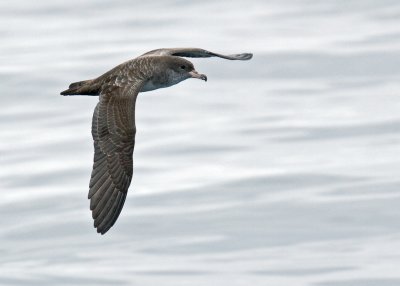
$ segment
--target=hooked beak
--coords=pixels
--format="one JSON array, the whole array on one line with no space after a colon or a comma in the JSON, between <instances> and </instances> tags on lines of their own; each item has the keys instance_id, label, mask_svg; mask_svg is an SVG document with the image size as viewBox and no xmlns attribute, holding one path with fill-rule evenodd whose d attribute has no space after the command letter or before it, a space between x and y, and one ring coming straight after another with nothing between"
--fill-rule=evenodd
<instances>
[{"instance_id":1,"label":"hooked beak","mask_svg":"<svg viewBox=\"0 0 400 286\"><path fill-rule=\"evenodd\" d=\"M192 71L188 73L190 74L192 78L197 78L202 80L207 81L207 76L203 74L200 74L195 70Z\"/></svg>"}]
</instances>

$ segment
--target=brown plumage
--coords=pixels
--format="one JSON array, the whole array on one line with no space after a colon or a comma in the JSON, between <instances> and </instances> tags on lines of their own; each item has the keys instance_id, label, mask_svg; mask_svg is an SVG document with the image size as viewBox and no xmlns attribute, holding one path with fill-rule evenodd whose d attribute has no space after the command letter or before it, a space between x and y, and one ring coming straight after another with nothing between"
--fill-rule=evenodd
<instances>
[{"instance_id":1,"label":"brown plumage","mask_svg":"<svg viewBox=\"0 0 400 286\"><path fill-rule=\"evenodd\" d=\"M89 80L72 83L67 90L60 93L64 95L100 95L99 101L94 111L92 123L92 135L94 142L94 161L89 188L90 207L94 221L94 225L99 233L104 234L113 226L119 215L124 204L133 173L133 155L136 129L135 124L135 104L138 93L171 86L189 78L197 78L207 81L207 76L196 72L192 63L180 57L218 57L233 60L251 60L252 54L223 55L196 48L176 48L174 49L159 49L148 52L139 57L121 64L97 78Z\"/></svg>"}]
</instances>

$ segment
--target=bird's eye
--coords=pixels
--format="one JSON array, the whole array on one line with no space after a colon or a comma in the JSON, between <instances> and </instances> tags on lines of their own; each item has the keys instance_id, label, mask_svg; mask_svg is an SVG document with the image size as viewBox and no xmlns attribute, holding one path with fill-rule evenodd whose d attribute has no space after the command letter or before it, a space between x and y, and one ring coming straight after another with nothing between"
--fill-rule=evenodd
<instances>
[{"instance_id":1,"label":"bird's eye","mask_svg":"<svg viewBox=\"0 0 400 286\"><path fill-rule=\"evenodd\" d=\"M181 69L185 70L186 66L184 65L180 66Z\"/></svg>"}]
</instances>

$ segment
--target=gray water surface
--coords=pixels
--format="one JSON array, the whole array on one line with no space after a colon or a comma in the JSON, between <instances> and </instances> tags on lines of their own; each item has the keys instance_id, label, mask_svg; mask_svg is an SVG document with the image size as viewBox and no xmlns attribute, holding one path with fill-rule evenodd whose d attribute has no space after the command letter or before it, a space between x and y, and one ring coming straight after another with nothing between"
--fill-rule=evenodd
<instances>
[{"instance_id":1,"label":"gray water surface","mask_svg":"<svg viewBox=\"0 0 400 286\"><path fill-rule=\"evenodd\" d=\"M1 84L0 141L0 285L166 285L295 286L400 285L400 181L399 177L400 161L400 1L394 1L230 1L225 3L214 1L13 1L0 2L0 80ZM58 94L72 82L96 77L118 64L155 48L181 46L200 47L223 53L254 52L254 58L247 62L235 62L218 59L192 59L198 71L207 74L209 81L188 80L174 87L141 94L137 103L136 122L137 128L133 180L125 206L115 226L103 237L93 229L87 194L93 156L90 124L97 97L63 97Z\"/></svg>"}]
</instances>

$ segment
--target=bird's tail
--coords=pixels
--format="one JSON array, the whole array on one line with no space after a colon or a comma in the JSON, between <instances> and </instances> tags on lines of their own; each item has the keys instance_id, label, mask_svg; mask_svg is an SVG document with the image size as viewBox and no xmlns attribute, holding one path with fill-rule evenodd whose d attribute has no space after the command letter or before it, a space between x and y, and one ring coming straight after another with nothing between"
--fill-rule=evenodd
<instances>
[{"instance_id":1,"label":"bird's tail","mask_svg":"<svg viewBox=\"0 0 400 286\"><path fill-rule=\"evenodd\" d=\"M72 83L70 84L68 89L64 91L63 90L60 94L65 96L68 95L97 95L99 94L99 90L98 85L94 84L94 80L84 80L86 81L81 81Z\"/></svg>"}]
</instances>

